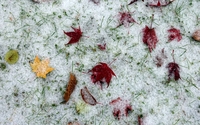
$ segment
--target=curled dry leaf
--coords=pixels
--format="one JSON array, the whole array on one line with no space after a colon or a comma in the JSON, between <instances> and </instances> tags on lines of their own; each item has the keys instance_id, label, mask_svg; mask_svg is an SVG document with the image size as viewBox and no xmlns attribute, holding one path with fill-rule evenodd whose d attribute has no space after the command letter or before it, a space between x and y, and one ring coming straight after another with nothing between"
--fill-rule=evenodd
<instances>
[{"instance_id":1,"label":"curled dry leaf","mask_svg":"<svg viewBox=\"0 0 200 125\"><path fill-rule=\"evenodd\" d=\"M91 105L96 105L98 103L95 98L91 95L87 88L88 87L83 87L85 88L81 89L81 95L83 100L87 103Z\"/></svg>"},{"instance_id":2,"label":"curled dry leaf","mask_svg":"<svg viewBox=\"0 0 200 125\"><path fill-rule=\"evenodd\" d=\"M129 111L132 111L132 107L131 106L128 102L127 100L124 100L119 97L116 99L112 100L109 104L113 106L113 112L114 118L115 116L118 120L123 116L128 116Z\"/></svg>"},{"instance_id":3,"label":"curled dry leaf","mask_svg":"<svg viewBox=\"0 0 200 125\"><path fill-rule=\"evenodd\" d=\"M76 43L79 41L82 36L82 31L81 33L80 25L79 28L70 27L75 31L69 32L65 32L64 30L64 34L65 34L71 38L69 42L66 44L65 45Z\"/></svg>"},{"instance_id":4,"label":"curled dry leaf","mask_svg":"<svg viewBox=\"0 0 200 125\"><path fill-rule=\"evenodd\" d=\"M145 43L148 47L150 52L157 47L156 46L156 45L158 41L156 33L154 28L152 28L152 24L154 15L152 15L152 20L150 28L148 26L144 26L146 27L142 29L143 33L143 43Z\"/></svg>"},{"instance_id":5,"label":"curled dry leaf","mask_svg":"<svg viewBox=\"0 0 200 125\"><path fill-rule=\"evenodd\" d=\"M179 29L177 29L172 27L172 28L168 30L169 35L168 36L169 41L175 40L175 39L179 42L182 38L182 36Z\"/></svg>"},{"instance_id":6,"label":"curled dry leaf","mask_svg":"<svg viewBox=\"0 0 200 125\"><path fill-rule=\"evenodd\" d=\"M76 85L77 85L77 80L75 74L71 73L70 74L70 75L68 83L66 88L66 92L64 93L64 97L62 98L65 100L61 103L65 103L69 101L67 100L69 100L71 95L74 90Z\"/></svg>"},{"instance_id":7,"label":"curled dry leaf","mask_svg":"<svg viewBox=\"0 0 200 125\"><path fill-rule=\"evenodd\" d=\"M49 66L49 59L43 60L41 62L38 56L36 56L33 63L30 63L32 70L32 71L36 73L37 77L39 77L46 78L46 74L47 74L55 69Z\"/></svg>"},{"instance_id":8,"label":"curled dry leaf","mask_svg":"<svg viewBox=\"0 0 200 125\"><path fill-rule=\"evenodd\" d=\"M200 42L200 29L198 30L197 30L192 34L192 38L197 41Z\"/></svg>"}]
</instances>

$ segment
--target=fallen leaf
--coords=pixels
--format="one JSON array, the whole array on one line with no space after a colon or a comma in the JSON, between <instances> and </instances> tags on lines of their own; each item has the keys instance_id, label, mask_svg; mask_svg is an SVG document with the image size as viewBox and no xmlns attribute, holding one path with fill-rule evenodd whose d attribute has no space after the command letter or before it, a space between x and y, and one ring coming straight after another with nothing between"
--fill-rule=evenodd
<instances>
[{"instance_id":1,"label":"fallen leaf","mask_svg":"<svg viewBox=\"0 0 200 125\"><path fill-rule=\"evenodd\" d=\"M192 35L192 38L195 40L200 42L200 29L196 30Z\"/></svg>"},{"instance_id":2,"label":"fallen leaf","mask_svg":"<svg viewBox=\"0 0 200 125\"><path fill-rule=\"evenodd\" d=\"M149 4L146 6L154 7L158 7L158 8L167 6L167 5L171 4L174 0L169 0L169 2L164 3L166 4L161 4L160 0L158 0L156 4Z\"/></svg>"},{"instance_id":3,"label":"fallen leaf","mask_svg":"<svg viewBox=\"0 0 200 125\"><path fill-rule=\"evenodd\" d=\"M169 75L168 73L168 76L170 81L171 77L175 77L174 78L176 81L180 79L180 75L179 71L180 73L180 68L178 64L176 62L175 64L174 54L174 50L172 54L173 54L173 62L170 62L167 66Z\"/></svg>"},{"instance_id":4,"label":"fallen leaf","mask_svg":"<svg viewBox=\"0 0 200 125\"><path fill-rule=\"evenodd\" d=\"M106 49L106 43L102 44L98 44L98 48L103 51L104 50Z\"/></svg>"},{"instance_id":5,"label":"fallen leaf","mask_svg":"<svg viewBox=\"0 0 200 125\"><path fill-rule=\"evenodd\" d=\"M10 64L14 64L18 61L19 57L18 51L16 50L9 50L5 55L5 61Z\"/></svg>"},{"instance_id":6,"label":"fallen leaf","mask_svg":"<svg viewBox=\"0 0 200 125\"><path fill-rule=\"evenodd\" d=\"M105 82L107 83L107 87L109 86L112 76L112 75L116 76L115 74L106 63L100 62L101 63L92 68L89 72L92 72L91 77L91 79L93 83L98 83L96 82L100 83Z\"/></svg>"},{"instance_id":7,"label":"fallen leaf","mask_svg":"<svg viewBox=\"0 0 200 125\"><path fill-rule=\"evenodd\" d=\"M161 67L163 65L164 61L164 59L168 58L167 57L164 52L164 47L161 51L161 54L157 55L154 60L155 64L156 62L157 67Z\"/></svg>"},{"instance_id":8,"label":"fallen leaf","mask_svg":"<svg viewBox=\"0 0 200 125\"><path fill-rule=\"evenodd\" d=\"M93 3L98 4L100 3L100 0L91 0Z\"/></svg>"},{"instance_id":9,"label":"fallen leaf","mask_svg":"<svg viewBox=\"0 0 200 125\"><path fill-rule=\"evenodd\" d=\"M81 89L81 95L83 100L87 103L91 105L96 105L98 103L95 98L91 95L87 88L88 87L83 87L85 88Z\"/></svg>"},{"instance_id":10,"label":"fallen leaf","mask_svg":"<svg viewBox=\"0 0 200 125\"><path fill-rule=\"evenodd\" d=\"M120 15L119 21L119 25L116 27L122 26L120 25L125 25L123 26L128 27L130 23L138 23L131 17L131 13L129 12L119 12L119 17Z\"/></svg>"},{"instance_id":11,"label":"fallen leaf","mask_svg":"<svg viewBox=\"0 0 200 125\"><path fill-rule=\"evenodd\" d=\"M127 100L123 100L119 97L116 99L112 100L109 104L113 106L113 112L114 118L115 116L118 120L123 116L128 116L129 111L132 111L132 107L131 106L128 102Z\"/></svg>"},{"instance_id":12,"label":"fallen leaf","mask_svg":"<svg viewBox=\"0 0 200 125\"><path fill-rule=\"evenodd\" d=\"M151 22L151 27L149 28L148 26L144 26L146 27L142 29L143 33L143 42L148 46L150 53L154 48L155 50L156 44L158 41L155 30L156 29L152 28L152 24ZM153 21L153 17L154 17L152 14L152 23Z\"/></svg>"},{"instance_id":13,"label":"fallen leaf","mask_svg":"<svg viewBox=\"0 0 200 125\"><path fill-rule=\"evenodd\" d=\"M37 56L36 56L33 63L30 63L32 70L32 71L36 73L37 77L39 77L46 78L46 74L47 74L55 69L51 67L49 67L49 60L48 59L40 61L39 57Z\"/></svg>"},{"instance_id":14,"label":"fallen leaf","mask_svg":"<svg viewBox=\"0 0 200 125\"><path fill-rule=\"evenodd\" d=\"M71 38L69 42L66 44L65 45L76 43L79 41L82 36L82 31L81 33L80 25L79 28L70 27L75 31L69 32L65 32L64 30L64 34L65 34Z\"/></svg>"},{"instance_id":15,"label":"fallen leaf","mask_svg":"<svg viewBox=\"0 0 200 125\"><path fill-rule=\"evenodd\" d=\"M172 28L168 30L169 35L168 36L169 41L170 41L177 39L175 40L180 41L182 38L182 34L181 36L180 30L177 29L172 27Z\"/></svg>"},{"instance_id":16,"label":"fallen leaf","mask_svg":"<svg viewBox=\"0 0 200 125\"><path fill-rule=\"evenodd\" d=\"M133 0L127 5L130 5L138 1L139 0ZM145 0L141 0L143 1Z\"/></svg>"},{"instance_id":17,"label":"fallen leaf","mask_svg":"<svg viewBox=\"0 0 200 125\"><path fill-rule=\"evenodd\" d=\"M68 82L65 93L63 99L64 97L64 101L61 103L65 103L69 101L67 100L69 100L71 95L74 90L76 85L77 85L77 80L75 74L71 73L70 74L69 81Z\"/></svg>"}]
</instances>

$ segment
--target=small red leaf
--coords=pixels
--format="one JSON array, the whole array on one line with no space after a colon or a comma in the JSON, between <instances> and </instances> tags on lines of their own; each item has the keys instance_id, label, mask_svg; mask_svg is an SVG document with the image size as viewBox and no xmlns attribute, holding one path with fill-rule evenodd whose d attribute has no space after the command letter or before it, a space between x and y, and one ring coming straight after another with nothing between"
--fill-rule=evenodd
<instances>
[{"instance_id":1,"label":"small red leaf","mask_svg":"<svg viewBox=\"0 0 200 125\"><path fill-rule=\"evenodd\" d=\"M158 4L148 4L148 6L153 7L164 7L172 3L174 0L169 0L169 2L164 3L166 4L162 4L161 5L160 0L158 0L157 3Z\"/></svg>"},{"instance_id":2,"label":"small red leaf","mask_svg":"<svg viewBox=\"0 0 200 125\"><path fill-rule=\"evenodd\" d=\"M155 28L149 28L148 26L144 26L146 27L143 29L143 42L148 46L150 53L154 48L155 50L156 44L158 41L155 30L153 29Z\"/></svg>"},{"instance_id":3,"label":"small red leaf","mask_svg":"<svg viewBox=\"0 0 200 125\"><path fill-rule=\"evenodd\" d=\"M104 50L106 49L106 43L102 44L98 44L98 48L103 51Z\"/></svg>"},{"instance_id":4,"label":"small red leaf","mask_svg":"<svg viewBox=\"0 0 200 125\"><path fill-rule=\"evenodd\" d=\"M172 27L172 28L168 30L169 36L168 34L169 41L170 41L177 39L175 40L180 41L182 38L180 31L180 30L177 29Z\"/></svg>"},{"instance_id":5,"label":"small red leaf","mask_svg":"<svg viewBox=\"0 0 200 125\"><path fill-rule=\"evenodd\" d=\"M131 16L130 12L119 12L120 17L119 20L119 25L116 27L122 26L120 25L124 25L126 27L130 26L129 25L129 23L137 23Z\"/></svg>"},{"instance_id":6,"label":"small red leaf","mask_svg":"<svg viewBox=\"0 0 200 125\"><path fill-rule=\"evenodd\" d=\"M80 25L78 29L77 29L73 27L70 27L75 31L71 32L65 32L64 30L64 34L65 34L71 38L69 42L66 44L65 45L76 43L79 41L82 36L82 31L81 33Z\"/></svg>"},{"instance_id":7,"label":"small red leaf","mask_svg":"<svg viewBox=\"0 0 200 125\"><path fill-rule=\"evenodd\" d=\"M154 48L155 50L156 44L158 41L156 33L154 28L152 28L152 24L154 16L153 14L152 16L151 27L149 28L148 26L144 26L146 27L142 29L143 35L143 43L144 43L148 46L150 53Z\"/></svg>"},{"instance_id":8,"label":"small red leaf","mask_svg":"<svg viewBox=\"0 0 200 125\"><path fill-rule=\"evenodd\" d=\"M83 100L87 103L91 105L96 105L98 103L95 98L91 95L87 88L88 87L83 87L85 88L81 89L81 95Z\"/></svg>"},{"instance_id":9,"label":"small red leaf","mask_svg":"<svg viewBox=\"0 0 200 125\"><path fill-rule=\"evenodd\" d=\"M179 72L180 68L178 64L176 62L175 64L174 53L174 49L172 53L173 55L173 62L170 62L167 66L169 74L168 75L170 81L171 77L175 77L174 78L176 81L180 79L180 75Z\"/></svg>"},{"instance_id":10,"label":"small red leaf","mask_svg":"<svg viewBox=\"0 0 200 125\"><path fill-rule=\"evenodd\" d=\"M111 67L107 67L109 66L105 63L99 62L101 63L92 68L93 69L88 72L92 72L91 77L92 82L95 83L99 82L100 83L105 82L107 83L107 87L109 86L112 76L112 75L116 76L114 72L109 68Z\"/></svg>"},{"instance_id":11,"label":"small red leaf","mask_svg":"<svg viewBox=\"0 0 200 125\"><path fill-rule=\"evenodd\" d=\"M176 81L179 79L180 79L179 69L180 69L178 64L174 62L170 62L167 66L169 74L168 73L169 81L172 76L173 76Z\"/></svg>"},{"instance_id":12,"label":"small red leaf","mask_svg":"<svg viewBox=\"0 0 200 125\"><path fill-rule=\"evenodd\" d=\"M132 107L131 106L128 102L127 100L123 100L119 97L116 99L111 101L109 104L113 106L113 112L114 118L115 116L118 120L123 116L128 116L129 111L132 111Z\"/></svg>"}]
</instances>

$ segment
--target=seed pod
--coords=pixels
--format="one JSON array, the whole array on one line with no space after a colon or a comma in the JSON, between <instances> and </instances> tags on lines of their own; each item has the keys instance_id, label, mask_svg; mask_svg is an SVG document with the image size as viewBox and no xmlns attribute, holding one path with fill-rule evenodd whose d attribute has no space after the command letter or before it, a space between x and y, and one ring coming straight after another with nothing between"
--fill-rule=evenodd
<instances>
[{"instance_id":1,"label":"seed pod","mask_svg":"<svg viewBox=\"0 0 200 125\"><path fill-rule=\"evenodd\" d=\"M197 30L192 34L192 38L197 41L200 42L200 29L198 30Z\"/></svg>"},{"instance_id":2,"label":"seed pod","mask_svg":"<svg viewBox=\"0 0 200 125\"><path fill-rule=\"evenodd\" d=\"M18 51L16 50L9 50L5 55L5 61L10 64L14 64L18 61L19 57Z\"/></svg>"},{"instance_id":3,"label":"seed pod","mask_svg":"<svg viewBox=\"0 0 200 125\"><path fill-rule=\"evenodd\" d=\"M96 105L98 103L95 98L91 95L87 88L88 87L83 87L85 88L81 89L81 95L84 101L89 104L92 105Z\"/></svg>"},{"instance_id":4,"label":"seed pod","mask_svg":"<svg viewBox=\"0 0 200 125\"><path fill-rule=\"evenodd\" d=\"M66 88L66 91L63 98L64 98L64 101L61 103L65 103L68 102L68 101L70 97L70 96L74 90L77 83L76 77L75 74L71 73L70 72L70 76L68 84Z\"/></svg>"}]
</instances>

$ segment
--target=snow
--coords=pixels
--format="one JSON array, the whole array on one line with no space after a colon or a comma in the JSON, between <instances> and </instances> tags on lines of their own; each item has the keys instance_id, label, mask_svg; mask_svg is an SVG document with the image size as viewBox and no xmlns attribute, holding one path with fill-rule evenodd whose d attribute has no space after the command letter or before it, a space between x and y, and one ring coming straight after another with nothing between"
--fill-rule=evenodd
<instances>
[{"instance_id":1,"label":"snow","mask_svg":"<svg viewBox=\"0 0 200 125\"><path fill-rule=\"evenodd\" d=\"M142 114L144 116L143 121L144 125L170 125L174 124L179 125L196 125L200 123L200 84L199 53L200 47L199 42L195 41L191 38L192 33L200 29L199 0L176 0L171 4L162 8L156 8L146 7L146 3L157 3L157 0L147 0L143 2L139 0L134 4L127 6L130 0L101 0L99 4L95 4L90 0L42 0L41 3L35 3L30 0L11 0L3 1L1 0L0 17L0 63L6 63L6 70L0 69L0 111L0 124L7 125L46 125L63 125L69 122L77 121L83 124L92 125L96 124L101 125L113 125L138 124L137 117ZM108 89L104 83L102 91L98 84L93 84L87 72L99 63L97 62L103 62L107 63L117 76L112 78ZM123 117L119 120L115 119L112 113L112 107L108 102L119 97L129 101L133 110L127 117ZM31 69L30 64L34 59L37 54L41 60L50 59L50 64L55 70L48 74L46 79L37 78L35 73ZM155 49L150 53L147 46L142 41L142 30L146 25L150 27L152 14L154 14L154 21L152 27L154 28L158 38L158 42ZM100 104L93 106L87 104L87 112L78 114L76 110L76 104L82 100L80 91L85 85L95 98ZM64 104L60 104L63 100L63 96L70 72L73 72L77 76L78 83L68 103ZM177 81L173 80L167 83L168 77L168 71L166 67L168 63L173 62L172 52L173 50L176 63L180 65L180 74L181 78ZM65 35L62 31L72 31L71 26L76 28L80 27L84 35L79 42L75 44L64 46L71 39ZM119 24L119 12L130 12L132 17L137 23L131 23L129 27L120 26L116 28ZM18 50L20 58L16 64L10 65L4 61L4 55L11 49ZM182 35L182 40L178 42L175 40L168 42L168 30L172 26L179 29ZM162 67L157 67L154 61L156 56L160 55L163 48L167 57L163 62ZM98 44L106 43L106 50L102 51L98 48ZM160 0L163 4L165 0Z\"/></svg>"}]
</instances>

